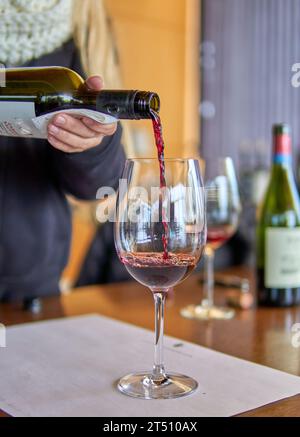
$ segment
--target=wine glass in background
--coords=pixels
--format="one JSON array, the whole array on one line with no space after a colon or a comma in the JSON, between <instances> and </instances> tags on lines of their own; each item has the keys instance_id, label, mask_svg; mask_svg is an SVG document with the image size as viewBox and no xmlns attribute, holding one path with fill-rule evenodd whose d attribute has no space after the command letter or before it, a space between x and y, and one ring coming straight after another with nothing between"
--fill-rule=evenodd
<instances>
[{"instance_id":1,"label":"wine glass in background","mask_svg":"<svg viewBox=\"0 0 300 437\"><path fill-rule=\"evenodd\" d=\"M122 378L118 384L119 390L130 396L147 399L175 398L192 393L197 387L197 382L188 376L165 372L163 356L164 303L168 290L186 278L196 266L201 256L206 241L205 207L205 196L198 161L190 159L165 159L165 174L166 186L161 189L159 165L157 159L128 159L126 163L122 180L125 186L119 190L115 228L115 244L120 259L128 271L136 280L150 289L153 293L155 305L155 346L154 363L152 372L142 372L130 374Z\"/></svg>"},{"instance_id":2,"label":"wine glass in background","mask_svg":"<svg viewBox=\"0 0 300 437\"><path fill-rule=\"evenodd\" d=\"M230 308L216 306L214 303L214 257L215 251L225 243L237 230L241 208L237 179L232 159L228 157L224 158L210 159L205 161L205 184L207 228L207 243L205 248L204 257L205 262L204 269L204 297L201 304L195 304L189 305L181 310L181 315L187 318L208 320L211 319L231 319L234 315L234 310Z\"/></svg>"}]
</instances>

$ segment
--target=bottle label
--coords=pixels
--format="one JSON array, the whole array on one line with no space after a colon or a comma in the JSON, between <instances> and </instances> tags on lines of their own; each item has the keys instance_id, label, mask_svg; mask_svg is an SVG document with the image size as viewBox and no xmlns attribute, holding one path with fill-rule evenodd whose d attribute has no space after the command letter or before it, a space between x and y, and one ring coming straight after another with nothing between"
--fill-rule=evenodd
<instances>
[{"instance_id":1,"label":"bottle label","mask_svg":"<svg viewBox=\"0 0 300 437\"><path fill-rule=\"evenodd\" d=\"M35 110L35 106L34 101L29 101L30 98L27 98L28 101L10 101L0 102L0 136L19 137L23 137L42 138L41 133L35 126L31 120L36 117Z\"/></svg>"},{"instance_id":2,"label":"bottle label","mask_svg":"<svg viewBox=\"0 0 300 437\"><path fill-rule=\"evenodd\" d=\"M266 228L265 255L265 288L295 288L300 287L300 227L294 228L284 228L279 227L275 228Z\"/></svg>"},{"instance_id":3,"label":"bottle label","mask_svg":"<svg viewBox=\"0 0 300 437\"><path fill-rule=\"evenodd\" d=\"M35 105L33 101L17 101L6 101L4 102L0 102L0 136L35 138L47 138L47 126L51 119L56 115L60 113L67 113L79 118L85 116L103 124L113 123L118 120L114 117L110 116L110 115L87 109L69 109L61 111L56 111L37 117L35 113Z\"/></svg>"}]
</instances>

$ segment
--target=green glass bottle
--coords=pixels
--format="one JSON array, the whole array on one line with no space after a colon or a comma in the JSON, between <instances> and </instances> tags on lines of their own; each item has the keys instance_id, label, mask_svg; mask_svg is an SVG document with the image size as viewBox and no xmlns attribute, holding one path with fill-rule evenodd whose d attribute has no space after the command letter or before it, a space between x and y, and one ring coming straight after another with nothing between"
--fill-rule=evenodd
<instances>
[{"instance_id":1,"label":"green glass bottle","mask_svg":"<svg viewBox=\"0 0 300 437\"><path fill-rule=\"evenodd\" d=\"M121 119L152 119L152 112L159 113L160 105L159 96L153 92L134 90L103 90L99 92L89 91L85 88L83 78L70 69L62 67L34 67L26 68L4 69L1 73L4 79L0 84L0 136L47 138L47 126L51 117L60 112L69 113L77 117L86 116L102 123L111 123Z\"/></svg>"},{"instance_id":2,"label":"green glass bottle","mask_svg":"<svg viewBox=\"0 0 300 437\"><path fill-rule=\"evenodd\" d=\"M260 212L257 229L257 274L258 304L270 306L289 306L300 304L300 203L292 168L291 139L289 126L285 124L273 125L273 160L269 184L266 193Z\"/></svg>"}]
</instances>

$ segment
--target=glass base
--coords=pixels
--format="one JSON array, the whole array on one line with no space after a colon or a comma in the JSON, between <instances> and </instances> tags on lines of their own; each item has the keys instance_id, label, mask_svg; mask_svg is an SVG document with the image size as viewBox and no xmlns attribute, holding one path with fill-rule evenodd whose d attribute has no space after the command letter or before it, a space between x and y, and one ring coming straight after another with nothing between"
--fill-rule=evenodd
<instances>
[{"instance_id":1,"label":"glass base","mask_svg":"<svg viewBox=\"0 0 300 437\"><path fill-rule=\"evenodd\" d=\"M183 308L180 312L182 316L189 319L208 320L216 319L221 320L228 320L234 318L235 312L233 309L225 307L219 307L215 306L209 307L201 305L188 305L187 307Z\"/></svg>"},{"instance_id":2,"label":"glass base","mask_svg":"<svg viewBox=\"0 0 300 437\"><path fill-rule=\"evenodd\" d=\"M165 378L158 383L153 382L151 373L140 372L140 373L126 375L118 381L118 388L122 393L132 397L144 399L171 399L186 396L194 392L198 388L198 383L193 379L184 375L172 373L167 374Z\"/></svg>"}]
</instances>

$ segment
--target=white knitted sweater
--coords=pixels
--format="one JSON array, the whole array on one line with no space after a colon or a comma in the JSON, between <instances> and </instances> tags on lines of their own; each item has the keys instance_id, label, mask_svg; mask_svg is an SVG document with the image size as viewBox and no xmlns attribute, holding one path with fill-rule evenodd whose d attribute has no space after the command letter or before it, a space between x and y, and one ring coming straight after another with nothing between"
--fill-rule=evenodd
<instances>
[{"instance_id":1,"label":"white knitted sweater","mask_svg":"<svg viewBox=\"0 0 300 437\"><path fill-rule=\"evenodd\" d=\"M22 65L31 60L52 52L59 47L71 37L71 22L72 0L0 0L0 63L4 64L6 67Z\"/></svg>"}]
</instances>

